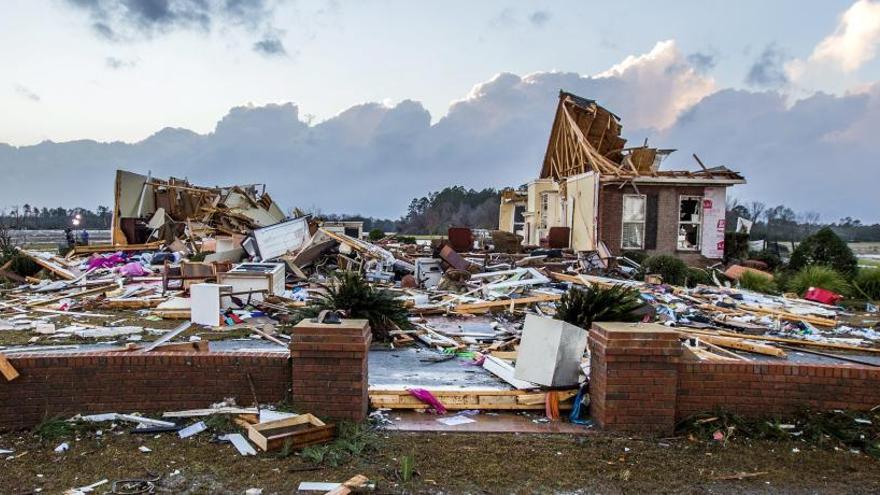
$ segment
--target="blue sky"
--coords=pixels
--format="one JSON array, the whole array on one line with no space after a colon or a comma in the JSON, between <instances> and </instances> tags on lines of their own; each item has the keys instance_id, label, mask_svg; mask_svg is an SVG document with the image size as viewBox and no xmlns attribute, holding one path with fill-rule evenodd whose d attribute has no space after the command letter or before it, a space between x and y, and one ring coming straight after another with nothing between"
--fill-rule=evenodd
<instances>
[{"instance_id":1,"label":"blue sky","mask_svg":"<svg viewBox=\"0 0 880 495\"><path fill-rule=\"evenodd\" d=\"M475 187L517 185L534 176L547 138L557 90L565 88L599 100L623 118L625 138L681 149L670 164L689 168L692 151L747 174L751 184L736 190L740 198L789 203L799 211L816 210L830 221L846 214L880 220L876 199L815 203L829 163L873 181L877 177L872 128L880 119L880 65L875 54L880 43L880 0L605 2L206 0L8 0L0 23L0 144L0 165L10 181L22 181L35 168L62 175L78 169L78 177L94 181L94 201L106 203L105 171L116 167L185 174L196 180L240 180L240 161L257 153L263 161L250 170L262 180L335 169L383 191L389 174L409 173L412 183L366 204L318 196L306 188L280 193L290 206L313 204L331 212L343 210L389 216L399 213L412 197L453 182ZM790 178L783 175L797 155L801 191L774 198ZM35 201L77 201L76 193L60 188ZM22 191L0 202L4 209L26 200ZM461 173L451 177L430 173L438 168ZM834 193L852 193L833 180Z\"/></svg>"}]
</instances>

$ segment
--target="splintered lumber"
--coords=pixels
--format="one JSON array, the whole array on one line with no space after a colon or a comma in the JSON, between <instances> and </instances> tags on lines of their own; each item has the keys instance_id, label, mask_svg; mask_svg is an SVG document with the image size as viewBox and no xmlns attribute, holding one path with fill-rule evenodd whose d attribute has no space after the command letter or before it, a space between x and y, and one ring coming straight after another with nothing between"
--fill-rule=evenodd
<instances>
[{"instance_id":1,"label":"splintered lumber","mask_svg":"<svg viewBox=\"0 0 880 495\"><path fill-rule=\"evenodd\" d=\"M43 268L66 280L73 280L78 278L79 274L67 269L59 263L53 260L46 260L39 256L24 249L18 248L19 252L30 258L30 259Z\"/></svg>"},{"instance_id":2,"label":"splintered lumber","mask_svg":"<svg viewBox=\"0 0 880 495\"><path fill-rule=\"evenodd\" d=\"M74 247L73 252L74 255L84 254L101 253L125 251L146 251L159 249L164 245L164 241L156 241L151 243L141 244L117 245L109 244L87 245L83 246L79 245Z\"/></svg>"},{"instance_id":3,"label":"splintered lumber","mask_svg":"<svg viewBox=\"0 0 880 495\"><path fill-rule=\"evenodd\" d=\"M744 335L731 332L721 331L713 334L720 336L746 340L753 340L785 343L795 345L844 350L855 351L867 353L880 353L880 348L870 348L844 344L822 342L769 336L762 336ZM704 332L694 332L689 330L690 333L700 334Z\"/></svg>"},{"instance_id":4,"label":"splintered lumber","mask_svg":"<svg viewBox=\"0 0 880 495\"><path fill-rule=\"evenodd\" d=\"M148 309L155 308L165 300L160 298L144 299L133 298L131 299L107 299L98 303L98 307L106 309L128 309L132 310L143 309Z\"/></svg>"},{"instance_id":5,"label":"splintered lumber","mask_svg":"<svg viewBox=\"0 0 880 495\"><path fill-rule=\"evenodd\" d=\"M364 490L368 488L370 484L369 479L363 475L356 475L332 490L326 492L325 495L348 495L352 493L356 493Z\"/></svg>"},{"instance_id":6,"label":"splintered lumber","mask_svg":"<svg viewBox=\"0 0 880 495\"><path fill-rule=\"evenodd\" d=\"M746 342L744 340L735 338L718 336L702 332L685 332L699 337L703 341L721 347L745 351L759 354L785 358L787 354L782 350L772 346L758 343Z\"/></svg>"},{"instance_id":7,"label":"splintered lumber","mask_svg":"<svg viewBox=\"0 0 880 495\"><path fill-rule=\"evenodd\" d=\"M513 306L530 304L542 302L553 301L560 299L562 295L554 294L541 294L541 295L505 300L501 300L484 302L458 305L453 308L453 311L463 313L476 312L485 311L498 308L507 308Z\"/></svg>"},{"instance_id":8,"label":"splintered lumber","mask_svg":"<svg viewBox=\"0 0 880 495\"><path fill-rule=\"evenodd\" d=\"M7 381L11 381L17 378L19 375L18 371L17 371L3 354L0 354L0 374L2 374Z\"/></svg>"},{"instance_id":9,"label":"splintered lumber","mask_svg":"<svg viewBox=\"0 0 880 495\"><path fill-rule=\"evenodd\" d=\"M543 410L545 406L546 392L515 390L429 390L448 410L465 410L472 409L495 410ZM369 391L370 404L374 408L404 409L423 410L429 407L414 397L406 390L387 390L377 389ZM559 391L560 409L570 409L572 405L569 400L576 395L576 391Z\"/></svg>"},{"instance_id":10,"label":"splintered lumber","mask_svg":"<svg viewBox=\"0 0 880 495\"><path fill-rule=\"evenodd\" d=\"M834 327L837 323L836 319L805 315L800 315L779 310L741 304L737 308L746 311L753 312L773 316L788 321L797 322L804 321L819 326L830 327Z\"/></svg>"},{"instance_id":11,"label":"splintered lumber","mask_svg":"<svg viewBox=\"0 0 880 495\"><path fill-rule=\"evenodd\" d=\"M160 338L155 341L145 348L144 348L142 352L149 352L154 350L158 347L184 332L189 329L192 324L191 322L185 322L180 325L174 329L165 334Z\"/></svg>"},{"instance_id":12,"label":"splintered lumber","mask_svg":"<svg viewBox=\"0 0 880 495\"><path fill-rule=\"evenodd\" d=\"M116 284L111 284L74 293L57 296L52 298L43 300L30 302L23 306L28 308L39 306L63 300L64 299L81 297L83 296L103 293L117 288Z\"/></svg>"}]
</instances>

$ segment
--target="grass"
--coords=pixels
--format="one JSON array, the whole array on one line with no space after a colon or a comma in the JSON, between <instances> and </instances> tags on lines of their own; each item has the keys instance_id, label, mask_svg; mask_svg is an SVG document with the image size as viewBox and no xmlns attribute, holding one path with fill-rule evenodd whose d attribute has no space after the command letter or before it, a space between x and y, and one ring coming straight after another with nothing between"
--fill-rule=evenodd
<instances>
[{"instance_id":1,"label":"grass","mask_svg":"<svg viewBox=\"0 0 880 495\"><path fill-rule=\"evenodd\" d=\"M865 268L859 270L859 272L852 284L854 289L855 295L859 295L875 301L880 299L880 268L872 269L863 269Z\"/></svg>"},{"instance_id":2,"label":"grass","mask_svg":"<svg viewBox=\"0 0 880 495\"><path fill-rule=\"evenodd\" d=\"M375 449L378 441L377 435L368 425L348 422L342 422L337 425L337 439L329 444L309 446L301 451L300 457L305 460L317 465L327 464L333 467L337 467L348 463L365 453Z\"/></svg>"},{"instance_id":3,"label":"grass","mask_svg":"<svg viewBox=\"0 0 880 495\"><path fill-rule=\"evenodd\" d=\"M810 287L817 287L841 294L846 294L850 291L850 286L844 277L839 273L828 267L820 265L812 265L802 269L795 274L788 283L788 290L796 293L802 296Z\"/></svg>"}]
</instances>

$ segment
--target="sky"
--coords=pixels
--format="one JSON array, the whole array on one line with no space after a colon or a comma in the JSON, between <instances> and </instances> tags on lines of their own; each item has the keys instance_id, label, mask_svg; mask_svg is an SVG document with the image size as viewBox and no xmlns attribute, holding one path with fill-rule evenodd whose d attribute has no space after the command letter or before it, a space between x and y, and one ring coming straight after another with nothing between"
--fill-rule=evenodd
<instances>
[{"instance_id":1,"label":"sky","mask_svg":"<svg viewBox=\"0 0 880 495\"><path fill-rule=\"evenodd\" d=\"M112 202L112 171L117 168L187 177L203 185L264 181L282 205L390 217L400 216L411 199L443 186L498 187L521 184L537 176L560 88L597 100L622 118L625 138L680 150L666 163L677 168L694 168L691 152L744 173L750 184L733 189L735 197L819 212L829 222L847 215L880 222L878 150L873 146L874 123L880 122L880 60L880 0L765 1L589 2L244 0L6 0L0 30L0 144L0 169L9 185L0 199L0 210L24 203L91 207Z\"/></svg>"}]
</instances>

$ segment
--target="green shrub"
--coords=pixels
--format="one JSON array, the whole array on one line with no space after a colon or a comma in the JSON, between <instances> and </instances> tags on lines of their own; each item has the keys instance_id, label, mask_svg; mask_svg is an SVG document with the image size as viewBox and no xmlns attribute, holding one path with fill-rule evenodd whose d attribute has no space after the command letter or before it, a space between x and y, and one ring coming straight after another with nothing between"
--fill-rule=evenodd
<instances>
[{"instance_id":1,"label":"green shrub","mask_svg":"<svg viewBox=\"0 0 880 495\"><path fill-rule=\"evenodd\" d=\"M855 290L855 296L865 297L872 300L880 300L880 268L869 269L861 269L852 284Z\"/></svg>"},{"instance_id":2,"label":"green shrub","mask_svg":"<svg viewBox=\"0 0 880 495\"><path fill-rule=\"evenodd\" d=\"M773 279L750 271L745 271L739 279L739 286L744 289L767 294L774 294L778 293L778 289Z\"/></svg>"},{"instance_id":3,"label":"green shrub","mask_svg":"<svg viewBox=\"0 0 880 495\"><path fill-rule=\"evenodd\" d=\"M843 275L826 266L817 265L805 267L794 275L788 283L788 289L802 296L810 287L817 287L841 294L846 294L849 290L849 286Z\"/></svg>"},{"instance_id":4,"label":"green shrub","mask_svg":"<svg viewBox=\"0 0 880 495\"><path fill-rule=\"evenodd\" d=\"M858 269L858 263L857 259L848 245L829 228L825 227L802 241L793 252L789 264L789 268L796 271L814 265L824 265L830 267L848 279L855 277Z\"/></svg>"},{"instance_id":5,"label":"green shrub","mask_svg":"<svg viewBox=\"0 0 880 495\"><path fill-rule=\"evenodd\" d=\"M685 286L692 288L698 285L713 285L712 275L706 270L694 267L687 267Z\"/></svg>"},{"instance_id":6,"label":"green shrub","mask_svg":"<svg viewBox=\"0 0 880 495\"><path fill-rule=\"evenodd\" d=\"M385 237L385 234L383 230L376 228L373 229L369 231L369 240L373 241L377 241Z\"/></svg>"},{"instance_id":7,"label":"green shrub","mask_svg":"<svg viewBox=\"0 0 880 495\"><path fill-rule=\"evenodd\" d=\"M397 241L403 244L417 244L417 240L416 237L412 236L406 236L396 235L395 238Z\"/></svg>"},{"instance_id":8,"label":"green shrub","mask_svg":"<svg viewBox=\"0 0 880 495\"><path fill-rule=\"evenodd\" d=\"M647 274L658 274L663 277L663 282L674 285L684 285L688 274L688 266L680 259L671 255L655 255L646 259L642 265L643 271Z\"/></svg>"},{"instance_id":9,"label":"green shrub","mask_svg":"<svg viewBox=\"0 0 880 495\"><path fill-rule=\"evenodd\" d=\"M557 311L555 318L585 329L589 330L594 321L638 321L640 317L632 313L641 307L643 303L638 290L621 285L615 285L611 287L592 286L585 288L573 288L564 294L557 305Z\"/></svg>"},{"instance_id":10,"label":"green shrub","mask_svg":"<svg viewBox=\"0 0 880 495\"><path fill-rule=\"evenodd\" d=\"M299 312L299 318L315 317L324 310L344 311L349 318L360 318L368 320L374 336L379 340L387 340L390 331L398 328L407 330L411 326L408 313L402 302L398 300L389 292L375 288L366 282L360 274L355 272L341 272L336 274L336 283L330 285L327 289L327 294L320 297L312 304Z\"/></svg>"}]
</instances>

